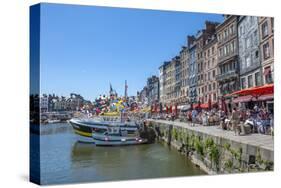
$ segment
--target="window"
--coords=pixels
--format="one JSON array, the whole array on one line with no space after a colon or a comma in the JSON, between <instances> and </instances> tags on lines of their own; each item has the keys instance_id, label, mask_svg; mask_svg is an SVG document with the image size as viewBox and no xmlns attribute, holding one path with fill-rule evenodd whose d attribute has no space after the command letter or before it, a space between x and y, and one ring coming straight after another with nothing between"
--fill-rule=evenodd
<instances>
[{"instance_id":1,"label":"window","mask_svg":"<svg viewBox=\"0 0 281 188\"><path fill-rule=\"evenodd\" d=\"M259 53L258 50L256 50L255 55L256 59L257 58L259 57Z\"/></svg>"},{"instance_id":2,"label":"window","mask_svg":"<svg viewBox=\"0 0 281 188\"><path fill-rule=\"evenodd\" d=\"M222 54L223 52L221 47L219 50L219 55L220 57L224 54Z\"/></svg>"},{"instance_id":3,"label":"window","mask_svg":"<svg viewBox=\"0 0 281 188\"><path fill-rule=\"evenodd\" d=\"M267 67L264 69L265 81L267 84L273 83L272 75L271 68L269 65L268 67Z\"/></svg>"},{"instance_id":4,"label":"window","mask_svg":"<svg viewBox=\"0 0 281 188\"><path fill-rule=\"evenodd\" d=\"M209 84L208 87L209 91L213 90L212 89L211 84Z\"/></svg>"},{"instance_id":5,"label":"window","mask_svg":"<svg viewBox=\"0 0 281 188\"><path fill-rule=\"evenodd\" d=\"M232 24L230 27L230 34L233 34L234 32L234 28Z\"/></svg>"},{"instance_id":6,"label":"window","mask_svg":"<svg viewBox=\"0 0 281 188\"><path fill-rule=\"evenodd\" d=\"M270 57L269 43L268 42L264 44L263 47L263 58L266 59Z\"/></svg>"},{"instance_id":7,"label":"window","mask_svg":"<svg viewBox=\"0 0 281 188\"><path fill-rule=\"evenodd\" d=\"M251 43L249 36L246 40L246 48L249 48L250 47L250 43Z\"/></svg>"},{"instance_id":8,"label":"window","mask_svg":"<svg viewBox=\"0 0 281 188\"><path fill-rule=\"evenodd\" d=\"M213 83L213 90L217 89L216 88L216 83Z\"/></svg>"},{"instance_id":9,"label":"window","mask_svg":"<svg viewBox=\"0 0 281 188\"><path fill-rule=\"evenodd\" d=\"M215 48L213 47L212 47L212 54L213 56L215 52Z\"/></svg>"},{"instance_id":10,"label":"window","mask_svg":"<svg viewBox=\"0 0 281 188\"><path fill-rule=\"evenodd\" d=\"M211 78L211 72L208 72L208 80L212 79Z\"/></svg>"},{"instance_id":11,"label":"window","mask_svg":"<svg viewBox=\"0 0 281 188\"><path fill-rule=\"evenodd\" d=\"M245 78L241 78L241 85L242 89L245 89L246 87L246 79Z\"/></svg>"},{"instance_id":12,"label":"window","mask_svg":"<svg viewBox=\"0 0 281 188\"><path fill-rule=\"evenodd\" d=\"M268 22L267 21L263 23L262 26L262 38L266 38L264 37L268 36Z\"/></svg>"},{"instance_id":13,"label":"window","mask_svg":"<svg viewBox=\"0 0 281 188\"><path fill-rule=\"evenodd\" d=\"M213 101L214 101L218 100L216 98L216 93L214 93L213 96Z\"/></svg>"},{"instance_id":14,"label":"window","mask_svg":"<svg viewBox=\"0 0 281 188\"><path fill-rule=\"evenodd\" d=\"M233 41L230 45L230 52L233 53L234 51L234 43Z\"/></svg>"},{"instance_id":15,"label":"window","mask_svg":"<svg viewBox=\"0 0 281 188\"><path fill-rule=\"evenodd\" d=\"M254 31L253 40L255 45L258 45L258 41L257 30Z\"/></svg>"},{"instance_id":16,"label":"window","mask_svg":"<svg viewBox=\"0 0 281 188\"><path fill-rule=\"evenodd\" d=\"M216 71L214 69L212 74L213 78L215 78Z\"/></svg>"},{"instance_id":17,"label":"window","mask_svg":"<svg viewBox=\"0 0 281 188\"><path fill-rule=\"evenodd\" d=\"M248 88L253 87L253 77L254 76L250 75L248 77Z\"/></svg>"},{"instance_id":18,"label":"window","mask_svg":"<svg viewBox=\"0 0 281 188\"><path fill-rule=\"evenodd\" d=\"M247 58L246 56L246 67L245 68L250 66L251 64L251 60L249 55Z\"/></svg>"},{"instance_id":19,"label":"window","mask_svg":"<svg viewBox=\"0 0 281 188\"><path fill-rule=\"evenodd\" d=\"M261 84L261 77L260 72L256 72L258 73L255 73L255 86L260 86Z\"/></svg>"}]
</instances>

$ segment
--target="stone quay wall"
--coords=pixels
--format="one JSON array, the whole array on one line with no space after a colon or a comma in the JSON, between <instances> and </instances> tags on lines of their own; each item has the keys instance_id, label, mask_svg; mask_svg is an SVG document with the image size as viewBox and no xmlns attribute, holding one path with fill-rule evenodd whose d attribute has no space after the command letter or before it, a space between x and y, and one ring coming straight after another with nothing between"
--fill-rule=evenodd
<instances>
[{"instance_id":1,"label":"stone quay wall","mask_svg":"<svg viewBox=\"0 0 281 188\"><path fill-rule=\"evenodd\" d=\"M253 134L242 136L235 136L232 131L225 131L217 127L219 126L203 126L199 125L191 126L191 123L176 122L170 121L148 119L148 125L154 129L158 139L163 140L165 143L174 147L180 152L190 158L193 163L209 174L241 173L244 172L272 171L274 167L274 162L273 137L268 135Z\"/></svg>"}]
</instances>

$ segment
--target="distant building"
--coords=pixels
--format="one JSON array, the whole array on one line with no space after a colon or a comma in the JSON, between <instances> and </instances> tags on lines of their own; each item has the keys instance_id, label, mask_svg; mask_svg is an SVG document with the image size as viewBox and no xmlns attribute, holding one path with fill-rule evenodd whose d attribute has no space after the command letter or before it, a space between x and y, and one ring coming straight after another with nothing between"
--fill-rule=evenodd
<instances>
[{"instance_id":1,"label":"distant building","mask_svg":"<svg viewBox=\"0 0 281 188\"><path fill-rule=\"evenodd\" d=\"M148 98L148 90L147 86L143 86L145 87L139 92L139 101L144 104L148 104L148 100L147 102Z\"/></svg>"},{"instance_id":2,"label":"distant building","mask_svg":"<svg viewBox=\"0 0 281 188\"><path fill-rule=\"evenodd\" d=\"M54 99L54 111L66 111L67 109L67 102L66 98L62 96L63 97L60 97L56 99Z\"/></svg>"},{"instance_id":3,"label":"distant building","mask_svg":"<svg viewBox=\"0 0 281 188\"><path fill-rule=\"evenodd\" d=\"M48 99L48 95L44 94L40 97L40 110L41 114L43 112L48 112L48 102L49 104Z\"/></svg>"},{"instance_id":4,"label":"distant building","mask_svg":"<svg viewBox=\"0 0 281 188\"><path fill-rule=\"evenodd\" d=\"M68 98L66 103L67 105L66 109L67 108L69 110L74 111L78 111L82 106L83 108L84 103L82 102L84 102L84 98L80 95L79 94L71 93L70 96L70 98Z\"/></svg>"},{"instance_id":5,"label":"distant building","mask_svg":"<svg viewBox=\"0 0 281 188\"><path fill-rule=\"evenodd\" d=\"M259 29L260 41L260 49L261 55L260 55L262 70L262 80L264 84L266 84L273 83L274 79L274 19L271 17L259 17L258 20Z\"/></svg>"},{"instance_id":6,"label":"distant building","mask_svg":"<svg viewBox=\"0 0 281 188\"><path fill-rule=\"evenodd\" d=\"M159 78L156 76L154 75L150 77L147 80L147 92L148 102L149 104L158 103L159 101Z\"/></svg>"}]
</instances>

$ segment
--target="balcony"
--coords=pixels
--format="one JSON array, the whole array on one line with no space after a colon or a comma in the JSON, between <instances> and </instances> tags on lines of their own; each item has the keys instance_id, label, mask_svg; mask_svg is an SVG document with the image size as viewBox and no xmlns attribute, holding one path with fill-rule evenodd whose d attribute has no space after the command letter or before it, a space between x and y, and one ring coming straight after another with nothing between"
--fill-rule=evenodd
<instances>
[{"instance_id":1,"label":"balcony","mask_svg":"<svg viewBox=\"0 0 281 188\"><path fill-rule=\"evenodd\" d=\"M224 81L222 80L237 78L238 76L238 72L236 70L233 70L229 71L225 73L217 75L216 78L217 81Z\"/></svg>"}]
</instances>

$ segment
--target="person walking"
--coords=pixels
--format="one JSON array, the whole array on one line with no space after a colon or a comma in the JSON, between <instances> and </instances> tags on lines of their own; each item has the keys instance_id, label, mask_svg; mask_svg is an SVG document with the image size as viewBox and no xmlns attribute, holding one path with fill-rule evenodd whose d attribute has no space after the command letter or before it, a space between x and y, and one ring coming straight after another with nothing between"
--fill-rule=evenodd
<instances>
[{"instance_id":1,"label":"person walking","mask_svg":"<svg viewBox=\"0 0 281 188\"><path fill-rule=\"evenodd\" d=\"M239 125L240 121L240 116L239 112L235 106L232 111L231 121L232 125L235 135L240 135Z\"/></svg>"},{"instance_id":2,"label":"person walking","mask_svg":"<svg viewBox=\"0 0 281 188\"><path fill-rule=\"evenodd\" d=\"M191 116L192 114L192 126L195 126L196 120L196 118L198 114L196 109L193 109L192 112Z\"/></svg>"}]
</instances>

